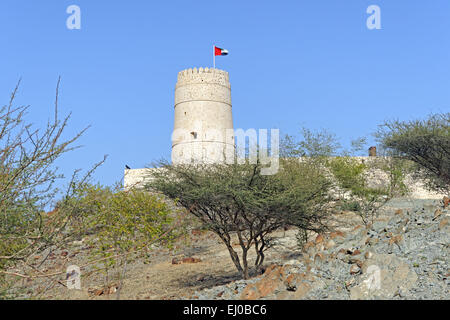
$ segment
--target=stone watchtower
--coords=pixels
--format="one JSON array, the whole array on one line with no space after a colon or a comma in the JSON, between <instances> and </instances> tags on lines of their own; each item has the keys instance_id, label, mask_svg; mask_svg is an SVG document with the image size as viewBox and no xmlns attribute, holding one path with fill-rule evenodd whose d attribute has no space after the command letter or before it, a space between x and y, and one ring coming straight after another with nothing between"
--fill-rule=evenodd
<instances>
[{"instance_id":1,"label":"stone watchtower","mask_svg":"<svg viewBox=\"0 0 450 320\"><path fill-rule=\"evenodd\" d=\"M175 90L174 129L172 136L172 164L193 163L222 163L229 160L234 159L234 152L235 148L232 115L231 92L228 72L217 69L196 68L184 70L178 73L178 78Z\"/></svg>"}]
</instances>

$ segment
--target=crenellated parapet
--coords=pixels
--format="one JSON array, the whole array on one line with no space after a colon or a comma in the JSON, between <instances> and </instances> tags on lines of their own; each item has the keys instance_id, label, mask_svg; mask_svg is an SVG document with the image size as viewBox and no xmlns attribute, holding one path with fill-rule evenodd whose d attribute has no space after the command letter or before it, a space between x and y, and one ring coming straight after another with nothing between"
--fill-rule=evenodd
<instances>
[{"instance_id":1,"label":"crenellated parapet","mask_svg":"<svg viewBox=\"0 0 450 320\"><path fill-rule=\"evenodd\" d=\"M213 101L224 103L231 106L231 90L228 72L222 70L210 68L195 68L184 70L178 73L178 81L175 88L175 107L180 103L192 101Z\"/></svg>"},{"instance_id":2,"label":"crenellated parapet","mask_svg":"<svg viewBox=\"0 0 450 320\"><path fill-rule=\"evenodd\" d=\"M184 85L195 84L204 84L204 83L221 85L230 88L229 75L226 71L218 69L210 68L190 68L182 71L178 73L177 85L176 86L177 88Z\"/></svg>"}]
</instances>

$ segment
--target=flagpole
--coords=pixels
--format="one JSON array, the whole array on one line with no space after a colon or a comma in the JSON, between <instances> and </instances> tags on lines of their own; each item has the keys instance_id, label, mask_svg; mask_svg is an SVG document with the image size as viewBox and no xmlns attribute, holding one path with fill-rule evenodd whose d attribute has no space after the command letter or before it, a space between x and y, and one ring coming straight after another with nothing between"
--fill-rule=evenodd
<instances>
[{"instance_id":1,"label":"flagpole","mask_svg":"<svg viewBox=\"0 0 450 320\"><path fill-rule=\"evenodd\" d=\"M213 45L213 67L215 70L215 45Z\"/></svg>"}]
</instances>

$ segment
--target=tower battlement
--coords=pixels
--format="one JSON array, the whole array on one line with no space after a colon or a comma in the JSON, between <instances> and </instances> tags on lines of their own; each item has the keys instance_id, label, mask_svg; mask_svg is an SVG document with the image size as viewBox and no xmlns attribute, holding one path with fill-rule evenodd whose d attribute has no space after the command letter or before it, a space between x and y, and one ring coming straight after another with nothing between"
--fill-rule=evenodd
<instances>
[{"instance_id":1,"label":"tower battlement","mask_svg":"<svg viewBox=\"0 0 450 320\"><path fill-rule=\"evenodd\" d=\"M206 83L211 84L216 84L224 86L230 88L229 77L228 72L219 69L209 68L201 68L192 68L186 69L178 73L177 83L176 87L177 87L189 84L202 84Z\"/></svg>"}]
</instances>

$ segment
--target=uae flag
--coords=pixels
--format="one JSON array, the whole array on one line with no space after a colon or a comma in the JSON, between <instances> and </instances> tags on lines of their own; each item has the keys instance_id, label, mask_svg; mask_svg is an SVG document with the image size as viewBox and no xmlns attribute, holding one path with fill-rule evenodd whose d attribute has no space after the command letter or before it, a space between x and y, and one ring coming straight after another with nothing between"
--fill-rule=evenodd
<instances>
[{"instance_id":1,"label":"uae flag","mask_svg":"<svg viewBox=\"0 0 450 320\"><path fill-rule=\"evenodd\" d=\"M228 51L225 49L224 49L214 46L214 50L215 56L223 56L228 55Z\"/></svg>"}]
</instances>

